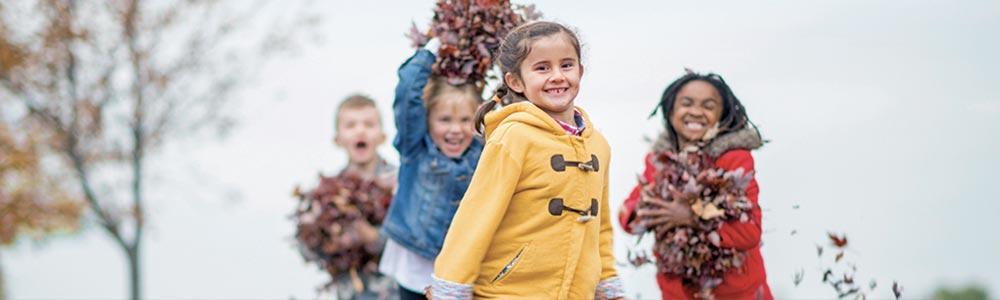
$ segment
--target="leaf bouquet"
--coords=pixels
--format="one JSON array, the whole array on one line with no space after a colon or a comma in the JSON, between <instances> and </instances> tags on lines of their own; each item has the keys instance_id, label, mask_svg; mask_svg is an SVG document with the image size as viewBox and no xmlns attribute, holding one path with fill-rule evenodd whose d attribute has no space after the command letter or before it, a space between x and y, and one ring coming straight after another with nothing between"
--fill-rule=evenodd
<instances>
[{"instance_id":1,"label":"leaf bouquet","mask_svg":"<svg viewBox=\"0 0 1000 300\"><path fill-rule=\"evenodd\" d=\"M381 251L381 247L375 227L381 224L387 212L388 205L392 198L392 190L390 185L374 180L365 179L350 172L346 172L334 177L325 177L321 175L319 185L313 190L303 193L297 186L293 194L298 198L299 203L293 217L297 222L297 229L295 235L301 253L307 262L315 262L329 273L334 279L344 274L350 274L356 290L364 289L358 273L372 274L377 273L377 265Z\"/></svg>"},{"instance_id":2,"label":"leaf bouquet","mask_svg":"<svg viewBox=\"0 0 1000 300\"><path fill-rule=\"evenodd\" d=\"M536 12L533 5L523 6L512 6L509 0L439 0L436 5L430 29L426 32L419 30L415 23L407 35L411 40L414 47L421 47L432 37L437 37L442 42L437 54L437 60L433 67L433 73L447 78L449 84L456 85L475 82L481 88L487 77L487 73L491 68L494 54L506 34L522 23L540 18L541 14Z\"/></svg>"},{"instance_id":3,"label":"leaf bouquet","mask_svg":"<svg viewBox=\"0 0 1000 300\"><path fill-rule=\"evenodd\" d=\"M655 241L653 250L659 258L657 264L658 270L663 273L680 277L684 285L699 288L699 298L712 298L711 291L721 283L723 275L729 269L742 266L745 258L743 253L735 249L722 247L719 230L723 223L734 220L749 222L752 205L746 195L746 190L753 177L752 172L746 172L742 169L727 171L715 166L711 157L701 151L687 152L660 151L654 153L653 164L655 172L651 181L640 179L644 197L638 208L653 209L666 203L679 201L690 206L694 219L693 223L683 226L658 225L640 230L654 233Z\"/></svg>"}]
</instances>

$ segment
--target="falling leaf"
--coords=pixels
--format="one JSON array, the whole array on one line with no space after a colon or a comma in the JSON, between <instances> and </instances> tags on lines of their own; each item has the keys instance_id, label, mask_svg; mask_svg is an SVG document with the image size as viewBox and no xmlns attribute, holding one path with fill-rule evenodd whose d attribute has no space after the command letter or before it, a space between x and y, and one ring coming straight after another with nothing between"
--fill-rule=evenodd
<instances>
[{"instance_id":1,"label":"falling leaf","mask_svg":"<svg viewBox=\"0 0 1000 300\"><path fill-rule=\"evenodd\" d=\"M894 281L892 286L892 290L894 295L896 299L899 299L901 297L903 289L903 287L896 282Z\"/></svg>"},{"instance_id":2,"label":"falling leaf","mask_svg":"<svg viewBox=\"0 0 1000 300\"><path fill-rule=\"evenodd\" d=\"M804 269L800 268L794 275L793 280L794 285L797 286L801 283L804 277Z\"/></svg>"},{"instance_id":3,"label":"falling leaf","mask_svg":"<svg viewBox=\"0 0 1000 300\"><path fill-rule=\"evenodd\" d=\"M873 290L877 287L877 283L875 279L872 279L869 284L870 289Z\"/></svg>"},{"instance_id":4,"label":"falling leaf","mask_svg":"<svg viewBox=\"0 0 1000 300\"><path fill-rule=\"evenodd\" d=\"M835 257L835 262L839 262L844 256L844 252L840 251Z\"/></svg>"},{"instance_id":5,"label":"falling leaf","mask_svg":"<svg viewBox=\"0 0 1000 300\"><path fill-rule=\"evenodd\" d=\"M790 234L791 235L793 236L797 234L797 230L792 230Z\"/></svg>"},{"instance_id":6,"label":"falling leaf","mask_svg":"<svg viewBox=\"0 0 1000 300\"><path fill-rule=\"evenodd\" d=\"M428 39L428 35L420 31L415 23L411 21L411 27L410 31L405 36L411 40L411 46L415 48L423 47L427 43Z\"/></svg>"},{"instance_id":7,"label":"falling leaf","mask_svg":"<svg viewBox=\"0 0 1000 300\"><path fill-rule=\"evenodd\" d=\"M817 252L817 256L820 257L822 257L823 252L824 248L822 246L818 245L816 245Z\"/></svg>"},{"instance_id":8,"label":"falling leaf","mask_svg":"<svg viewBox=\"0 0 1000 300\"><path fill-rule=\"evenodd\" d=\"M859 288L855 287L854 287L850 289L839 294L838 293L838 298L843 298L848 296L853 295L859 292L860 290Z\"/></svg>"},{"instance_id":9,"label":"falling leaf","mask_svg":"<svg viewBox=\"0 0 1000 300\"><path fill-rule=\"evenodd\" d=\"M838 248L845 248L847 245L848 241L846 235L846 234L839 236L831 232L828 235L833 245Z\"/></svg>"}]
</instances>

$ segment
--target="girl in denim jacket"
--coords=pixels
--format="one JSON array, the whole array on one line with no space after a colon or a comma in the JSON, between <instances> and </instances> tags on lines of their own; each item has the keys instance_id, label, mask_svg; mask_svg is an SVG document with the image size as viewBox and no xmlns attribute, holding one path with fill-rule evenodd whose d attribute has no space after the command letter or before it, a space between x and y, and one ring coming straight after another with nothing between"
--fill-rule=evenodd
<instances>
[{"instance_id":1,"label":"girl in denim jacket","mask_svg":"<svg viewBox=\"0 0 1000 300\"><path fill-rule=\"evenodd\" d=\"M388 239L380 264L380 272L396 279L400 286L401 299L421 299L425 288L430 285L434 262L443 244L445 236L459 203L469 184L483 148L483 142L474 133L473 121L476 109L482 101L480 91L474 84L454 85L447 83L446 78L431 74L439 41L434 39L408 59L398 70L399 79L393 104L397 134L394 144L400 154L398 189L382 228Z\"/></svg>"}]
</instances>

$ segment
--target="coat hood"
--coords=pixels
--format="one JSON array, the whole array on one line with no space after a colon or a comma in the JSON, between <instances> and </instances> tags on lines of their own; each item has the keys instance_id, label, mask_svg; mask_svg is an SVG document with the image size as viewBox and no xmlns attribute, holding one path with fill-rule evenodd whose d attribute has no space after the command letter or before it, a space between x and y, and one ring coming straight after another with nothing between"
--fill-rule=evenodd
<instances>
[{"instance_id":1,"label":"coat hood","mask_svg":"<svg viewBox=\"0 0 1000 300\"><path fill-rule=\"evenodd\" d=\"M516 123L525 124L531 126L558 136L562 136L566 135L566 131L555 121L555 119L530 102L524 101L505 106L498 110L488 113L485 117L485 124L484 137L487 138L494 132L496 128L505 123ZM589 137L593 131L593 127L587 114L583 109L576 107L574 108L580 112L584 121L585 130L580 135L585 138Z\"/></svg>"},{"instance_id":2,"label":"coat hood","mask_svg":"<svg viewBox=\"0 0 1000 300\"><path fill-rule=\"evenodd\" d=\"M703 148L711 157L717 157L729 150L738 149L754 150L763 146L764 142L761 138L760 133L753 126L748 126L744 128L733 132L723 133L708 142ZM669 131L664 130L658 137L653 146L653 151L677 151L677 147Z\"/></svg>"}]
</instances>

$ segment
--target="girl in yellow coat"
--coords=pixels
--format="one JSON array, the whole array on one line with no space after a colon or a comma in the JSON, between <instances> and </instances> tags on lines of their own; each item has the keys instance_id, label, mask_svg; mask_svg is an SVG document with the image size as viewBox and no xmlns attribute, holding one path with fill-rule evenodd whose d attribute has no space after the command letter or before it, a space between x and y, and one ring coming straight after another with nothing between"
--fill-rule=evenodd
<instances>
[{"instance_id":1,"label":"girl in yellow coat","mask_svg":"<svg viewBox=\"0 0 1000 300\"><path fill-rule=\"evenodd\" d=\"M486 144L470 186L460 204L435 263L434 278L430 294L435 299L499 298L504 299L563 299L622 298L624 291L615 270L612 249L612 232L608 206L608 168L610 149L604 137L595 130L584 112L573 105L583 71L580 61L580 45L574 33L563 26L553 22L532 22L514 29L502 42L496 59L504 75L493 102L483 104L477 115L477 123L485 127Z\"/></svg>"}]
</instances>

